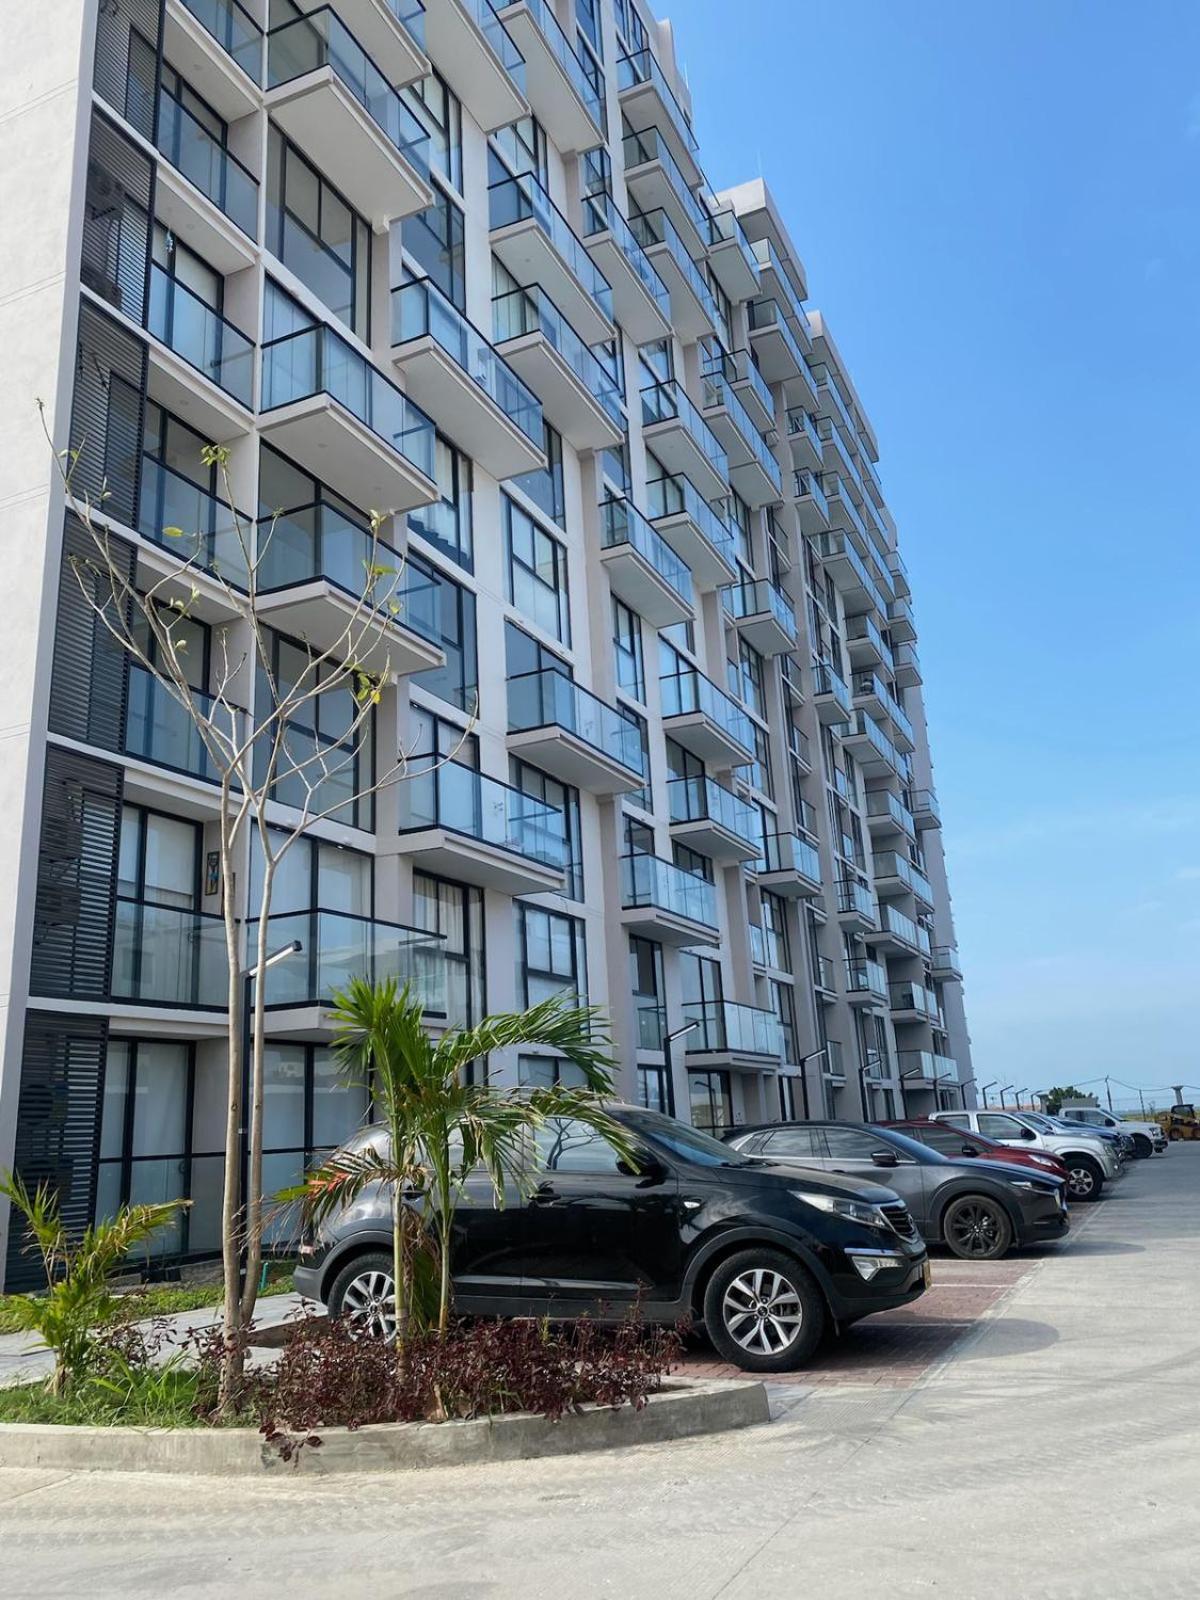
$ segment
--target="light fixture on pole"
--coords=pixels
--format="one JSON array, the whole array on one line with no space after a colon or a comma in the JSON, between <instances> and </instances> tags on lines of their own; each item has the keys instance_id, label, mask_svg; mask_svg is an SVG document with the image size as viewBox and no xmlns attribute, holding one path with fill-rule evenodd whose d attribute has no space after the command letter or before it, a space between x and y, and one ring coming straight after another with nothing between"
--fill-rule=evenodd
<instances>
[{"instance_id":1,"label":"light fixture on pole","mask_svg":"<svg viewBox=\"0 0 1200 1600\"><path fill-rule=\"evenodd\" d=\"M303 953L303 943L296 938L264 958L262 965L263 971L293 955ZM250 980L257 976L259 967L248 967L239 975L244 978Z\"/></svg>"},{"instance_id":2,"label":"light fixture on pole","mask_svg":"<svg viewBox=\"0 0 1200 1600\"><path fill-rule=\"evenodd\" d=\"M807 1082L807 1066L809 1062L820 1057L827 1055L829 1046L823 1046L817 1050L809 1053L802 1057L799 1063L801 1087L804 1117L806 1121L810 1119L810 1106Z\"/></svg>"},{"instance_id":3,"label":"light fixture on pole","mask_svg":"<svg viewBox=\"0 0 1200 1600\"><path fill-rule=\"evenodd\" d=\"M976 1078L973 1076L965 1080L957 1080L957 1084L960 1094L960 1100L961 1104L965 1109L965 1090L972 1085L976 1083Z\"/></svg>"},{"instance_id":4,"label":"light fixture on pole","mask_svg":"<svg viewBox=\"0 0 1200 1600\"><path fill-rule=\"evenodd\" d=\"M668 1114L674 1117L676 1113L675 1093L673 1076L672 1047L674 1041L699 1028L701 1024L698 1019L694 1019L669 1032L664 1035L664 1055L667 1086Z\"/></svg>"},{"instance_id":5,"label":"light fixture on pole","mask_svg":"<svg viewBox=\"0 0 1200 1600\"><path fill-rule=\"evenodd\" d=\"M1000 1091L1000 1101L1002 1109L1007 1109L1004 1096L1009 1091L1015 1089L1016 1085L1008 1085L1002 1087Z\"/></svg>"},{"instance_id":6,"label":"light fixture on pole","mask_svg":"<svg viewBox=\"0 0 1200 1600\"><path fill-rule=\"evenodd\" d=\"M984 1110L988 1109L988 1101L987 1096L989 1090L997 1087L998 1080L995 1080L990 1083L983 1086L981 1091L983 1099Z\"/></svg>"}]
</instances>

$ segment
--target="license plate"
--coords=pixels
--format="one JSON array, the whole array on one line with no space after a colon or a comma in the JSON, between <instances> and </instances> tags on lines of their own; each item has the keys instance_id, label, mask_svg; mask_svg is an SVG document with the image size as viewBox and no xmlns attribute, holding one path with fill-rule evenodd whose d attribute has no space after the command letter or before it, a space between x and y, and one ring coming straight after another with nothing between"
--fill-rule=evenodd
<instances>
[{"instance_id":1,"label":"license plate","mask_svg":"<svg viewBox=\"0 0 1200 1600\"><path fill-rule=\"evenodd\" d=\"M922 1266L922 1271L923 1285L927 1288L931 1286L932 1281L931 1264L927 1257Z\"/></svg>"}]
</instances>

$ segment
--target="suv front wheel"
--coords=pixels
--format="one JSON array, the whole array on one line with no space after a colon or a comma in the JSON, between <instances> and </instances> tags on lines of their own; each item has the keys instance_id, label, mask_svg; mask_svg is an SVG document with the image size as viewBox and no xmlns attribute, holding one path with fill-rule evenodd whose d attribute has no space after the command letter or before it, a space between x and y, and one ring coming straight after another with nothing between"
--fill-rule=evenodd
<instances>
[{"instance_id":1,"label":"suv front wheel","mask_svg":"<svg viewBox=\"0 0 1200 1600\"><path fill-rule=\"evenodd\" d=\"M1098 1163L1091 1157L1084 1155L1069 1155L1064 1158L1068 1168L1067 1186L1071 1199L1079 1201L1093 1201L1100 1197L1104 1183L1104 1174Z\"/></svg>"},{"instance_id":2,"label":"suv front wheel","mask_svg":"<svg viewBox=\"0 0 1200 1600\"><path fill-rule=\"evenodd\" d=\"M783 1253L765 1248L744 1250L722 1262L710 1278L704 1296L703 1313L706 1332L720 1356L747 1371L770 1372L794 1370L807 1362L815 1352L827 1327L828 1315L822 1294L810 1275L798 1262Z\"/></svg>"},{"instance_id":3,"label":"suv front wheel","mask_svg":"<svg viewBox=\"0 0 1200 1600\"><path fill-rule=\"evenodd\" d=\"M1012 1244L1013 1231L1010 1219L1002 1204L984 1195L963 1195L950 1202L944 1214L942 1228L945 1244L954 1255L962 1259L991 1260L1004 1256Z\"/></svg>"},{"instance_id":4,"label":"suv front wheel","mask_svg":"<svg viewBox=\"0 0 1200 1600\"><path fill-rule=\"evenodd\" d=\"M353 1332L359 1336L392 1340L395 1335L395 1294L392 1255L381 1251L373 1251L350 1262L338 1273L329 1291L328 1310L330 1317L344 1318Z\"/></svg>"}]
</instances>

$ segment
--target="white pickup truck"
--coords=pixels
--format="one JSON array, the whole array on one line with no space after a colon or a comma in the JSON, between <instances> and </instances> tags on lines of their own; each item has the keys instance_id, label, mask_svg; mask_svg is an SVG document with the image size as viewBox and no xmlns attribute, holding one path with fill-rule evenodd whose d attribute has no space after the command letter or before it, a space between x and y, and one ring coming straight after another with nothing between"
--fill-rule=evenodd
<instances>
[{"instance_id":1,"label":"white pickup truck","mask_svg":"<svg viewBox=\"0 0 1200 1600\"><path fill-rule=\"evenodd\" d=\"M1115 1142L1101 1138L1098 1132L1090 1136L1083 1126L1077 1136L1069 1131L1053 1132L1041 1126L1042 1120L1023 1117L1020 1113L994 1110L933 1111L932 1118L967 1130L974 1131L1003 1143L1034 1149L1044 1149L1059 1156L1068 1168L1068 1192L1073 1200L1088 1201L1099 1199L1105 1184L1119 1177L1121 1167L1115 1153Z\"/></svg>"},{"instance_id":2,"label":"white pickup truck","mask_svg":"<svg viewBox=\"0 0 1200 1600\"><path fill-rule=\"evenodd\" d=\"M1058 1114L1060 1120L1109 1130L1127 1134L1133 1139L1135 1156L1146 1159L1155 1153L1165 1153L1168 1147L1166 1134L1159 1123L1148 1121L1133 1121L1122 1119L1101 1108L1088 1105L1073 1105L1068 1102L1063 1104Z\"/></svg>"}]
</instances>

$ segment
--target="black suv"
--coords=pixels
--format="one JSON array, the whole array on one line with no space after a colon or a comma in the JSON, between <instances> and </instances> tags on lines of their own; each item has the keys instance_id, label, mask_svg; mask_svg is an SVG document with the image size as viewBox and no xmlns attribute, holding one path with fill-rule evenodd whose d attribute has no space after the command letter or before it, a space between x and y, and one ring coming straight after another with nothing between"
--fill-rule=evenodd
<instances>
[{"instance_id":1,"label":"black suv","mask_svg":"<svg viewBox=\"0 0 1200 1600\"><path fill-rule=\"evenodd\" d=\"M892 1128L834 1121L775 1124L738 1128L725 1135L731 1146L778 1169L781 1163L794 1164L805 1173L842 1174L857 1178L876 1177L895 1189L909 1209L925 1240L944 1243L955 1255L968 1259L992 1259L1006 1254L1011 1247L1060 1237L1069 1227L1064 1180L1050 1173L1043 1174L1004 1163L962 1158L952 1159Z\"/></svg>"},{"instance_id":2,"label":"black suv","mask_svg":"<svg viewBox=\"0 0 1200 1600\"><path fill-rule=\"evenodd\" d=\"M638 1170L626 1166L604 1140L581 1123L555 1118L536 1132L529 1183L512 1187L500 1209L483 1174L469 1180L456 1212L453 1266L456 1310L471 1315L622 1318L636 1302L646 1320L665 1323L696 1316L722 1357L750 1371L790 1370L808 1361L829 1326L845 1326L873 1312L905 1304L921 1295L928 1279L926 1249L903 1202L888 1188L843 1177L762 1166L699 1130L652 1111L622 1106L612 1112L637 1141ZM379 1185L327 1223L316 1242L303 1248L295 1288L374 1334L388 1336L393 1328L390 1195ZM366 1130L358 1139L384 1137L378 1130Z\"/></svg>"}]
</instances>

